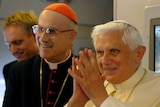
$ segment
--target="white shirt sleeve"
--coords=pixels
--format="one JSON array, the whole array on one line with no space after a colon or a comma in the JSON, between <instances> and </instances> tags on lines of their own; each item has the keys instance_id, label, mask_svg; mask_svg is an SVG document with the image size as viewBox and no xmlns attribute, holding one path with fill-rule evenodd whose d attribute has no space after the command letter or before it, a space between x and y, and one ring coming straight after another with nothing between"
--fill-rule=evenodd
<instances>
[{"instance_id":1,"label":"white shirt sleeve","mask_svg":"<svg viewBox=\"0 0 160 107\"><path fill-rule=\"evenodd\" d=\"M131 106L124 103L119 100L116 99L111 96L110 96L104 100L100 107L131 107Z\"/></svg>"}]
</instances>

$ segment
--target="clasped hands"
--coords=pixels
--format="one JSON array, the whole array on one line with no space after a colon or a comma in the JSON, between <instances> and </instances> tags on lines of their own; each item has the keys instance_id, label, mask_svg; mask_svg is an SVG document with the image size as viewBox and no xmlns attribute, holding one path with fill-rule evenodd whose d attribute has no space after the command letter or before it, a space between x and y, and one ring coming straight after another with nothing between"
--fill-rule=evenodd
<instances>
[{"instance_id":1,"label":"clasped hands","mask_svg":"<svg viewBox=\"0 0 160 107\"><path fill-rule=\"evenodd\" d=\"M103 84L104 80L103 81L102 76L99 69L97 62L95 53L91 50L89 49L85 49L84 51L80 51L79 54L79 58L72 57L72 68L68 69L69 74L73 77L74 81L74 85L73 94L71 98L68 103L68 107L73 107L75 104L76 106L77 107L84 107L85 103L89 100L93 100L91 101L98 107L99 107L104 100L108 97L108 95Z\"/></svg>"}]
</instances>

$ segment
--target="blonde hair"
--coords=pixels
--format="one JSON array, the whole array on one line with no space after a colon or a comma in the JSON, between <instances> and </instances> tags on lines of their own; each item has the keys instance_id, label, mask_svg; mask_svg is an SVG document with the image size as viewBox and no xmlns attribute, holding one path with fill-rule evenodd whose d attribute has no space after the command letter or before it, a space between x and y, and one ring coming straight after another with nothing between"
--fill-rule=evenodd
<instances>
[{"instance_id":1,"label":"blonde hair","mask_svg":"<svg viewBox=\"0 0 160 107\"><path fill-rule=\"evenodd\" d=\"M20 12L16 12L6 18L3 23L3 27L4 29L11 25L21 25L21 26L25 28L23 29L27 32L25 33L33 33L32 28L33 25L38 24L38 19L36 15L32 12L18 11Z\"/></svg>"}]
</instances>

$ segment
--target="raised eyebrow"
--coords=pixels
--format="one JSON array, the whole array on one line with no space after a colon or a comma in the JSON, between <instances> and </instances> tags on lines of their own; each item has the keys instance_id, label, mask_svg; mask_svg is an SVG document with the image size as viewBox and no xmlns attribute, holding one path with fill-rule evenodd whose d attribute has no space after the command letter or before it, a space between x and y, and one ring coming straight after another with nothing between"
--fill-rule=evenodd
<instances>
[{"instance_id":1,"label":"raised eyebrow","mask_svg":"<svg viewBox=\"0 0 160 107\"><path fill-rule=\"evenodd\" d=\"M97 53L98 52L105 52L102 50L98 50L100 49L94 51Z\"/></svg>"},{"instance_id":2,"label":"raised eyebrow","mask_svg":"<svg viewBox=\"0 0 160 107\"><path fill-rule=\"evenodd\" d=\"M17 40L10 42L14 44L18 42L23 42L23 40Z\"/></svg>"},{"instance_id":3,"label":"raised eyebrow","mask_svg":"<svg viewBox=\"0 0 160 107\"><path fill-rule=\"evenodd\" d=\"M117 48L112 48L109 50L120 50Z\"/></svg>"},{"instance_id":4,"label":"raised eyebrow","mask_svg":"<svg viewBox=\"0 0 160 107\"><path fill-rule=\"evenodd\" d=\"M114 51L112 50L120 52L120 50L116 48L112 48L111 50L110 48L110 51Z\"/></svg>"},{"instance_id":5,"label":"raised eyebrow","mask_svg":"<svg viewBox=\"0 0 160 107\"><path fill-rule=\"evenodd\" d=\"M39 27L45 29L50 28L48 29L59 30L53 27L43 27L39 25L38 24Z\"/></svg>"},{"instance_id":6,"label":"raised eyebrow","mask_svg":"<svg viewBox=\"0 0 160 107\"><path fill-rule=\"evenodd\" d=\"M59 30L53 27L47 27L50 29L58 31Z\"/></svg>"}]
</instances>

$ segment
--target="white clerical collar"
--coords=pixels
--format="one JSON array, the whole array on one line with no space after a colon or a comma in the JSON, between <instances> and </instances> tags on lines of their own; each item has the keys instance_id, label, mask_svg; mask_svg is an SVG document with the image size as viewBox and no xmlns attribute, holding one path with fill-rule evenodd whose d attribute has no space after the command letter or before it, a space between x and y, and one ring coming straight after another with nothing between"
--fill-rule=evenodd
<instances>
[{"instance_id":1,"label":"white clerical collar","mask_svg":"<svg viewBox=\"0 0 160 107\"><path fill-rule=\"evenodd\" d=\"M48 64L50 69L53 70L53 69L57 69L58 65L59 64L64 62L70 58L71 54L71 49L70 52L68 56L65 60L55 63L53 63L46 60L48 59L44 59L47 64Z\"/></svg>"},{"instance_id":2,"label":"white clerical collar","mask_svg":"<svg viewBox=\"0 0 160 107\"><path fill-rule=\"evenodd\" d=\"M112 84L110 83L106 80L105 79L104 86L105 86L108 93L110 96L110 92L111 94L114 90L119 89L126 89L135 87L138 82L140 82L140 81L144 76L146 71L140 64L140 66L136 72L127 80L124 82L120 84Z\"/></svg>"},{"instance_id":3,"label":"white clerical collar","mask_svg":"<svg viewBox=\"0 0 160 107\"><path fill-rule=\"evenodd\" d=\"M141 80L144 76L146 71L144 70L146 69L142 68L141 64L140 66L136 72L127 80L120 84L116 84L115 86L117 89L121 88L119 89L124 89L131 88L136 85L140 80L141 82Z\"/></svg>"}]
</instances>

